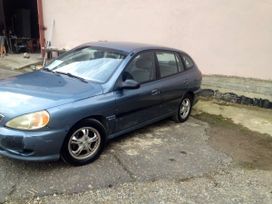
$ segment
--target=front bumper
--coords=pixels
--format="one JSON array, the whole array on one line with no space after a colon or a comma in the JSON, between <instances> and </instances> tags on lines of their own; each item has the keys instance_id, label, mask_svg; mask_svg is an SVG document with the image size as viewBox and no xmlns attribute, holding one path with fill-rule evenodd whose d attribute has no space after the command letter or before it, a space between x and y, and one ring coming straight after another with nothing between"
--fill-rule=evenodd
<instances>
[{"instance_id":1,"label":"front bumper","mask_svg":"<svg viewBox=\"0 0 272 204\"><path fill-rule=\"evenodd\" d=\"M52 130L45 128L41 130L37 131L23 131L15 130L8 128L4 127L0 127L0 155L2 155L10 158L28 161L46 161L59 160L61 148L66 134L65 130Z\"/></svg>"}]
</instances>

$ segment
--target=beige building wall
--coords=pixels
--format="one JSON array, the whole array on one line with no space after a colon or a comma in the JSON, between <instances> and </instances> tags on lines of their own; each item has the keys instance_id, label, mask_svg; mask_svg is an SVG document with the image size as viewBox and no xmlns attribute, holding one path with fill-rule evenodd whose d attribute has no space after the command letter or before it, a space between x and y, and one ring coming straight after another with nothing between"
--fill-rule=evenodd
<instances>
[{"instance_id":1,"label":"beige building wall","mask_svg":"<svg viewBox=\"0 0 272 204\"><path fill-rule=\"evenodd\" d=\"M85 42L102 40L117 41L132 41L150 43L174 47L188 52L195 60L204 74L215 74L232 75L265 79L272 79L272 0L44 0L43 3L45 26L47 27L46 36L49 37L50 29L54 18L55 22L52 38L53 46L60 48L71 48L77 45Z\"/></svg>"}]
</instances>

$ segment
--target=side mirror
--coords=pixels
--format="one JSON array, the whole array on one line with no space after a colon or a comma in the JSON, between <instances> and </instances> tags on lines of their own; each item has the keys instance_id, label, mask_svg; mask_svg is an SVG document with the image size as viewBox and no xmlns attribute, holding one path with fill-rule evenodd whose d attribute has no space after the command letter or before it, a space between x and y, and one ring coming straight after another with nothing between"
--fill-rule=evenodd
<instances>
[{"instance_id":1,"label":"side mirror","mask_svg":"<svg viewBox=\"0 0 272 204\"><path fill-rule=\"evenodd\" d=\"M128 79L126 80L122 82L121 81L120 88L123 89L136 89L140 87L140 84L136 81L132 79Z\"/></svg>"}]
</instances>

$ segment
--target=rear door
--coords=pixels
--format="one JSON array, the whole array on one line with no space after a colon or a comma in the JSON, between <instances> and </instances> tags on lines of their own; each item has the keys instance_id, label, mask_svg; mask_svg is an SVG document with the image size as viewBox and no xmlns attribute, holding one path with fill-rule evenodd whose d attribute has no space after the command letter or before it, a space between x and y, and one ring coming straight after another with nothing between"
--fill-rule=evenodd
<instances>
[{"instance_id":1,"label":"rear door","mask_svg":"<svg viewBox=\"0 0 272 204\"><path fill-rule=\"evenodd\" d=\"M177 111L181 99L187 90L188 84L187 78L184 76L183 71L185 70L183 62L180 57L176 52L167 51L161 50L163 51L156 51L156 55L160 79L159 81L161 85L162 107L161 109L163 113L173 113Z\"/></svg>"},{"instance_id":2,"label":"rear door","mask_svg":"<svg viewBox=\"0 0 272 204\"><path fill-rule=\"evenodd\" d=\"M133 79L140 83L140 87L137 89L125 89L119 90L115 92L116 96L117 112L117 132L140 124L149 120L152 120L160 115L159 107L161 102L160 89L161 86L157 79L158 74L156 68L155 55L153 51L145 51L135 56L125 69L122 74L122 80L129 79Z\"/></svg>"}]
</instances>

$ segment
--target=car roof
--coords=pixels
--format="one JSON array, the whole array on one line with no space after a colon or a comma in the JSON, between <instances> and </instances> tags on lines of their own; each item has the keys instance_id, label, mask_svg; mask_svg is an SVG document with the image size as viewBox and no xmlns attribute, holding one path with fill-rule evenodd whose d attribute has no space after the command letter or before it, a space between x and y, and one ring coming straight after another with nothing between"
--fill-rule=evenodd
<instances>
[{"instance_id":1,"label":"car roof","mask_svg":"<svg viewBox=\"0 0 272 204\"><path fill-rule=\"evenodd\" d=\"M131 42L121 42L103 41L97 41L99 42L94 42L86 43L85 45L97 47L107 48L121 51L127 53L129 53L135 51L140 51L154 49L162 49L166 50L179 51L179 50L172 48L160 46L148 44Z\"/></svg>"}]
</instances>

